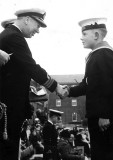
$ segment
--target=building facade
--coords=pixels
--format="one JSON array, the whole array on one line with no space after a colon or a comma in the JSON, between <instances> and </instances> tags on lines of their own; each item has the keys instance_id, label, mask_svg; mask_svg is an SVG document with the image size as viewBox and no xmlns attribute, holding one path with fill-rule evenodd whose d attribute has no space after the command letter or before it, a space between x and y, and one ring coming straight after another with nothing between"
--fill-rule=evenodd
<instances>
[{"instance_id":1,"label":"building facade","mask_svg":"<svg viewBox=\"0 0 113 160\"><path fill-rule=\"evenodd\" d=\"M68 98L68 97L64 99L60 99L55 93L49 93L48 108L55 109L61 111L65 112L64 113L62 116L63 125L64 124L78 123L84 120L85 118L85 96L83 96L75 98ZM62 85L66 85L70 86L75 85L81 81L83 77L83 75L53 75L55 76L51 76L55 79Z\"/></svg>"}]
</instances>

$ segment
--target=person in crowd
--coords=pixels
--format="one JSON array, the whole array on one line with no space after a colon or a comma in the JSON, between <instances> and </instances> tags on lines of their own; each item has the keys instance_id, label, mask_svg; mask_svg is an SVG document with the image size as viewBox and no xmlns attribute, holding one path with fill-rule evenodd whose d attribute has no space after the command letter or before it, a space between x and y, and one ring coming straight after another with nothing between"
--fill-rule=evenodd
<instances>
[{"instance_id":1,"label":"person in crowd","mask_svg":"<svg viewBox=\"0 0 113 160\"><path fill-rule=\"evenodd\" d=\"M3 160L11 159L12 160L18 160L19 145L21 129L22 124L25 119L29 119L31 116L31 107L29 101L29 89L31 78L38 83L43 86L51 92L56 92L60 96L66 90L53 79L51 77L40 65L36 63L32 56L30 49L26 40L26 38L31 38L34 34L39 33L39 28L41 27L45 28L46 26L44 20L46 13L45 11L35 8L33 9L18 10L15 14L17 17L13 24L6 26L0 35L0 49L6 51L10 56L10 60L5 65L1 67L2 84L1 91L1 101L6 105L5 116L0 121L0 159Z\"/></svg>"},{"instance_id":2,"label":"person in crowd","mask_svg":"<svg viewBox=\"0 0 113 160\"><path fill-rule=\"evenodd\" d=\"M75 136L72 130L70 130L70 143L71 143L74 148L75 146Z\"/></svg>"},{"instance_id":3,"label":"person in crowd","mask_svg":"<svg viewBox=\"0 0 113 160\"><path fill-rule=\"evenodd\" d=\"M80 133L76 135L75 140L75 144L76 148L78 146L83 146L84 148L84 154L88 159L90 156L90 148L89 144L86 139L86 135L82 133Z\"/></svg>"},{"instance_id":4,"label":"person in crowd","mask_svg":"<svg viewBox=\"0 0 113 160\"><path fill-rule=\"evenodd\" d=\"M10 55L11 55L13 54L8 54L4 51L0 49L0 66L5 65L8 61L9 59L10 61ZM3 21L1 24L1 25L4 29L9 23L11 23L12 20L15 20L13 19L9 19L11 20Z\"/></svg>"},{"instance_id":5,"label":"person in crowd","mask_svg":"<svg viewBox=\"0 0 113 160\"><path fill-rule=\"evenodd\" d=\"M35 154L43 154L44 147L42 143L42 140L41 129L38 130L34 125L31 130L31 133L29 139L30 144L34 146L35 150Z\"/></svg>"},{"instance_id":6,"label":"person in crowd","mask_svg":"<svg viewBox=\"0 0 113 160\"><path fill-rule=\"evenodd\" d=\"M13 54L8 54L4 51L0 49L0 66L5 65L8 61L9 59L10 61L10 55L11 55ZM4 29L9 23L11 23L12 20L15 20L13 19L9 19L11 20L6 20L1 23L1 25Z\"/></svg>"},{"instance_id":7,"label":"person in crowd","mask_svg":"<svg viewBox=\"0 0 113 160\"><path fill-rule=\"evenodd\" d=\"M44 147L42 143L41 130L42 130L41 128L42 126L38 123L31 124L29 123L25 123L29 121L25 121L23 125L23 128L21 132L20 150L20 160L27 160L31 158L34 154L43 154L43 151ZM30 128L30 131L28 137L27 136L27 129L28 131ZM29 126L30 126L29 129L26 127Z\"/></svg>"},{"instance_id":8,"label":"person in crowd","mask_svg":"<svg viewBox=\"0 0 113 160\"><path fill-rule=\"evenodd\" d=\"M31 158L35 153L35 149L33 145L32 144L30 145L24 149L22 151L20 147L20 160L27 160Z\"/></svg>"},{"instance_id":9,"label":"person in crowd","mask_svg":"<svg viewBox=\"0 0 113 160\"><path fill-rule=\"evenodd\" d=\"M37 109L36 114L37 118L41 119L40 120L41 125L43 126L46 121L47 121L47 117L44 112L44 111L39 110L41 109Z\"/></svg>"},{"instance_id":10,"label":"person in crowd","mask_svg":"<svg viewBox=\"0 0 113 160\"><path fill-rule=\"evenodd\" d=\"M10 55L5 52L5 51L0 49L0 66L5 65L10 59Z\"/></svg>"},{"instance_id":11,"label":"person in crowd","mask_svg":"<svg viewBox=\"0 0 113 160\"><path fill-rule=\"evenodd\" d=\"M59 154L62 160L84 160L84 156L80 155L77 155L77 152L75 151L73 146L71 142L71 134L69 130L67 129L63 129L60 133L60 139L57 146Z\"/></svg>"},{"instance_id":12,"label":"person in crowd","mask_svg":"<svg viewBox=\"0 0 113 160\"><path fill-rule=\"evenodd\" d=\"M48 120L43 127L42 136L43 134L44 153L43 151L43 160L48 160L52 159L53 160L58 160L59 158L58 152L57 150L58 134L56 127L57 126L55 126L58 121L60 115L60 118L63 113L63 112L57 110L49 109L48 118Z\"/></svg>"},{"instance_id":13,"label":"person in crowd","mask_svg":"<svg viewBox=\"0 0 113 160\"><path fill-rule=\"evenodd\" d=\"M82 81L77 86L71 87L70 86L68 98L69 97L76 97L84 95L86 95L86 116L88 119L88 127L90 136L91 150L91 160L109 160L113 159L113 50L111 46L103 39L106 37L107 31L106 23L107 19L105 18L90 18L92 19L87 19L79 22L80 27L81 25L82 31L82 38L81 38L84 48L92 49L88 56L86 60L86 68L84 77Z\"/></svg>"},{"instance_id":14,"label":"person in crowd","mask_svg":"<svg viewBox=\"0 0 113 160\"><path fill-rule=\"evenodd\" d=\"M4 51L0 49L0 91L2 86L1 72L1 66L5 65L10 59L10 55L8 54ZM1 90L0 92L0 98L1 96ZM0 99L0 101L1 101L1 100Z\"/></svg>"},{"instance_id":15,"label":"person in crowd","mask_svg":"<svg viewBox=\"0 0 113 160\"><path fill-rule=\"evenodd\" d=\"M10 59L10 55L8 54L4 51L0 49L0 67L6 64ZM1 72L1 68L0 70L0 91L1 89L2 85ZM1 100L1 90L0 92L0 102Z\"/></svg>"},{"instance_id":16,"label":"person in crowd","mask_svg":"<svg viewBox=\"0 0 113 160\"><path fill-rule=\"evenodd\" d=\"M8 27L8 25L13 24L16 19L12 18L13 19L8 19L1 22L1 26L4 28Z\"/></svg>"},{"instance_id":17,"label":"person in crowd","mask_svg":"<svg viewBox=\"0 0 113 160\"><path fill-rule=\"evenodd\" d=\"M29 136L31 132L31 126L28 121L29 120L25 120L21 128L21 136L20 134L21 142L21 148L27 148L25 147L29 146Z\"/></svg>"}]
</instances>

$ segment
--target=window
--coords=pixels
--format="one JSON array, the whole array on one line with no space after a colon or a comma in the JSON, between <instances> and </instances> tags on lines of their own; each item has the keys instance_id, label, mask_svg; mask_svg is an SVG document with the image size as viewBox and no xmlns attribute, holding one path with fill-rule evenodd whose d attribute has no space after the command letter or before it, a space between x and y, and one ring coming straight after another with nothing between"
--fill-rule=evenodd
<instances>
[{"instance_id":1,"label":"window","mask_svg":"<svg viewBox=\"0 0 113 160\"><path fill-rule=\"evenodd\" d=\"M77 99L72 99L72 106L77 106Z\"/></svg>"},{"instance_id":2,"label":"window","mask_svg":"<svg viewBox=\"0 0 113 160\"><path fill-rule=\"evenodd\" d=\"M77 113L73 112L75 113L72 113L72 121L75 122L77 121Z\"/></svg>"},{"instance_id":3,"label":"window","mask_svg":"<svg viewBox=\"0 0 113 160\"><path fill-rule=\"evenodd\" d=\"M56 99L56 106L59 107L61 106L61 100L60 99Z\"/></svg>"}]
</instances>

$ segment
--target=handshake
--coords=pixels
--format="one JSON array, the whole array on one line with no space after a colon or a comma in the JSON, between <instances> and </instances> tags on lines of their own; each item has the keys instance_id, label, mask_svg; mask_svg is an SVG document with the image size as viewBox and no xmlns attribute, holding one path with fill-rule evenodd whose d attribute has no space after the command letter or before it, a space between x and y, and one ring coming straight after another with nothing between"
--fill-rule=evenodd
<instances>
[{"instance_id":1,"label":"handshake","mask_svg":"<svg viewBox=\"0 0 113 160\"><path fill-rule=\"evenodd\" d=\"M56 93L61 99L62 99L66 98L69 94L69 87L67 85L63 85L57 84Z\"/></svg>"}]
</instances>

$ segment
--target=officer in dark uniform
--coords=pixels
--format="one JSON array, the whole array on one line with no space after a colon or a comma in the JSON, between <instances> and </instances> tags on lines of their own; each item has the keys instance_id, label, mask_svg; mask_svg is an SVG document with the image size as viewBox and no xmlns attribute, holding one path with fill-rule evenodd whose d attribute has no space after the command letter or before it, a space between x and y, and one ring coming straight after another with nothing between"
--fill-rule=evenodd
<instances>
[{"instance_id":1,"label":"officer in dark uniform","mask_svg":"<svg viewBox=\"0 0 113 160\"><path fill-rule=\"evenodd\" d=\"M30 118L32 113L31 112L31 107L29 101L29 90L31 78L38 83L43 86L51 92L55 91L58 93L62 91L62 87L53 79L51 77L40 65L36 63L32 56L30 49L26 40L26 38L31 38L34 34L39 33L39 27L46 27L44 20L46 13L45 11L35 8L36 9L31 9L19 10L14 14L18 17L14 21L9 24L4 26L4 30L0 33L0 49L10 54L10 59L5 65L1 67L2 84L1 91L1 95L0 99L2 103L6 104L7 108L7 112L4 112L3 117L0 121L0 160L7 160L9 159L14 160L18 160L19 144L21 131L21 127L25 119Z\"/></svg>"},{"instance_id":2,"label":"officer in dark uniform","mask_svg":"<svg viewBox=\"0 0 113 160\"><path fill-rule=\"evenodd\" d=\"M56 110L50 109L49 112L48 120L45 124L43 128L43 136L44 146L44 150L43 159L46 160L50 160L50 159L54 160L58 160L59 157L57 149L57 144L58 132L57 132L55 124L56 124L60 115L60 118L63 112L58 111Z\"/></svg>"}]
</instances>

